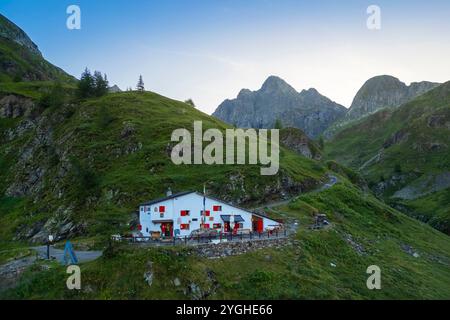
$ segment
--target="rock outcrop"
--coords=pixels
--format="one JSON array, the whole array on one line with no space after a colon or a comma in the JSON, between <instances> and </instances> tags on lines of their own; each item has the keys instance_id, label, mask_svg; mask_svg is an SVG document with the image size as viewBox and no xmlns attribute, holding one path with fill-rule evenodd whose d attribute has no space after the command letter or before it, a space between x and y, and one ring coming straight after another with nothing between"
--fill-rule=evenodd
<instances>
[{"instance_id":1,"label":"rock outcrop","mask_svg":"<svg viewBox=\"0 0 450 320\"><path fill-rule=\"evenodd\" d=\"M293 127L301 129L311 138L317 138L333 123L337 120L343 117L347 109L323 96L315 89L304 90L299 93L292 87L283 80L274 76L270 76L265 82L260 90L256 91L251 91L247 89L242 89L236 99L224 101L212 115L230 124L243 128L273 128L278 119L284 127Z\"/></svg>"},{"instance_id":2,"label":"rock outcrop","mask_svg":"<svg viewBox=\"0 0 450 320\"><path fill-rule=\"evenodd\" d=\"M0 99L0 118L16 118L21 117L30 112L34 106L33 100L16 95L6 95Z\"/></svg>"},{"instance_id":3,"label":"rock outcrop","mask_svg":"<svg viewBox=\"0 0 450 320\"><path fill-rule=\"evenodd\" d=\"M280 130L280 141L282 145L291 150L307 158L311 159L320 160L322 156L318 146L303 132L299 129L295 128L288 128Z\"/></svg>"}]
</instances>

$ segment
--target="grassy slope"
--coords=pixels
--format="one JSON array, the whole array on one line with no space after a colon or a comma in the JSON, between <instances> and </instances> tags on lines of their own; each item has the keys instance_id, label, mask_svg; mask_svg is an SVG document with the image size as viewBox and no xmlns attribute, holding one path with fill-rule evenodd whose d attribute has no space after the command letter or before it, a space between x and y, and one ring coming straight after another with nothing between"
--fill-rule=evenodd
<instances>
[{"instance_id":1,"label":"grassy slope","mask_svg":"<svg viewBox=\"0 0 450 320\"><path fill-rule=\"evenodd\" d=\"M42 57L32 53L20 45L6 39L0 37L0 60L5 67L0 67L0 82L8 82L19 79L28 80L36 80L41 81L56 80L73 84L76 79L66 73L61 69L49 63Z\"/></svg>"},{"instance_id":2,"label":"grassy slope","mask_svg":"<svg viewBox=\"0 0 450 320\"><path fill-rule=\"evenodd\" d=\"M302 223L293 245L280 249L267 249L239 256L215 260L207 260L190 254L189 250L180 248L160 249L124 247L118 248L114 255L82 266L82 283L84 290L75 294L65 289L65 274L63 268L55 266L49 271L42 272L38 266L29 271L16 289L3 294L2 298L105 299L152 299L187 298L183 290L191 283L196 283L205 292L215 285L206 275L212 271L219 287L208 299L433 299L450 299L450 242L448 237L423 224L405 216L359 190L342 178L343 182L322 193L303 195L287 207L277 209L278 215L297 219ZM367 275L366 270L369 265L378 265L382 271L382 291L369 291L366 286ZM319 211L326 213L332 224L331 228L319 231L312 231L307 228L313 221L312 214ZM149 260L154 263L154 280L151 288L142 279ZM346 240L349 233L363 248L364 254L359 254ZM416 258L402 250L403 245L411 245L420 256ZM175 287L172 282L177 276L181 281L181 287Z\"/></svg>"},{"instance_id":3,"label":"grassy slope","mask_svg":"<svg viewBox=\"0 0 450 320\"><path fill-rule=\"evenodd\" d=\"M190 190L202 190L205 182L212 193L226 199L238 201L245 193L244 203L250 204L272 200L269 195L263 195L267 186L277 187L283 177L312 188L324 176L326 169L316 162L301 157L285 149L281 150L281 168L279 176L269 177L260 176L259 166L209 166L203 165L175 166L171 161L166 150L173 130L177 128L187 128L192 131L193 121L203 120L204 129L213 128L226 129L225 124L183 103L169 99L153 93L118 93L56 109L45 110L43 115L45 132L53 132L53 154L41 147L35 151L30 166L39 165L47 170L43 180L43 190L39 195L39 201L34 203L29 199L17 199L3 198L0 202L0 219L3 231L0 236L3 241L10 241L22 226L30 226L54 216L55 210L60 207L74 207L71 218L77 222L83 222L87 225L83 236L105 236L130 229L128 223L138 204L163 195L169 186L175 191ZM17 139L3 143L0 147L0 187L3 192L12 180L25 179L22 166L17 165L19 156L26 146L35 139L36 128ZM5 130L16 127L21 119L0 119L0 129ZM15 84L11 91L26 95L29 84ZM132 125L134 132L129 137L121 137L126 125ZM79 181L80 171L74 167L81 167L83 172L93 179ZM138 147L137 152L128 152L130 148ZM12 89L4 85L0 89L6 91ZM60 177L63 168L69 172ZM237 177L236 183L230 180L232 176ZM63 197L58 196L59 190L63 190ZM92 183L90 188L85 187L87 182ZM41 88L33 93L39 95Z\"/></svg>"},{"instance_id":4,"label":"grassy slope","mask_svg":"<svg viewBox=\"0 0 450 320\"><path fill-rule=\"evenodd\" d=\"M449 130L445 125L438 127L432 127L428 124L431 116L439 116L445 122L450 122L450 83L446 83L396 110L383 110L344 130L335 137L326 147L326 158L334 159L353 168L358 169L381 150L385 142L396 133L401 131L409 137L383 150L382 160L363 169L362 172L370 183L378 183L383 176L386 180L395 175L412 173L405 183L409 183L422 174L432 174L447 171L450 166L450 137ZM438 223L450 224L450 214L445 209ZM415 201L413 207L420 210L431 198L427 195L423 200L423 204L419 203L420 199ZM389 197L402 186L387 190L385 196ZM433 150L430 146L434 143L442 144L440 150ZM436 207L445 208L448 202L437 202ZM402 169L398 173L398 167ZM439 197L433 198L439 201ZM416 214L421 215L422 211Z\"/></svg>"}]
</instances>

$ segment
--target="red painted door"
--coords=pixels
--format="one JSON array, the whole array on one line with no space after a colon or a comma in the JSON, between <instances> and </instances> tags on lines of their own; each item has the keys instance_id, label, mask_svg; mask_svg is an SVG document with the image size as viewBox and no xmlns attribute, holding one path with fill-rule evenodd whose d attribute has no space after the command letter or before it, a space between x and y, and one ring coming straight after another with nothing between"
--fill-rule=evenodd
<instances>
[{"instance_id":1,"label":"red painted door","mask_svg":"<svg viewBox=\"0 0 450 320\"><path fill-rule=\"evenodd\" d=\"M263 231L263 220L261 219L257 221L257 232L262 233Z\"/></svg>"}]
</instances>

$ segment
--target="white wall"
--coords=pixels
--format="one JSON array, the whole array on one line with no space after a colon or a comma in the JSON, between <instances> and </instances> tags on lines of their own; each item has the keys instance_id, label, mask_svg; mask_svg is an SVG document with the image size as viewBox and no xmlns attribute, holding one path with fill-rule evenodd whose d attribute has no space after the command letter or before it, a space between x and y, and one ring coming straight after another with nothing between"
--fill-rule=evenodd
<instances>
[{"instance_id":1,"label":"white wall","mask_svg":"<svg viewBox=\"0 0 450 320\"><path fill-rule=\"evenodd\" d=\"M192 231L199 229L202 221L201 211L203 210L203 196L196 193L192 193L186 195L157 203L150 206L142 206L139 208L140 216L140 223L142 227L142 234L145 236L150 236L150 232L155 231L161 231L160 224L151 222L157 220L169 220L173 221L174 230L180 230L180 235L182 237L190 235ZM239 215L246 221L242 222L244 229L252 230L252 213L229 205L220 201L211 199L207 197L205 208L211 212L211 217L205 217L205 223L210 224L210 228L213 228L213 224L221 223L222 227L221 231L223 231L224 222L221 218L221 215ZM271 219L263 218L264 229L271 226L280 225ZM166 210L162 219L159 212L159 206L165 206ZM180 227L181 224L190 224L190 230L181 230ZM222 207L222 212L214 212L212 207L217 205ZM190 216L181 216L181 210L190 210Z\"/></svg>"}]
</instances>

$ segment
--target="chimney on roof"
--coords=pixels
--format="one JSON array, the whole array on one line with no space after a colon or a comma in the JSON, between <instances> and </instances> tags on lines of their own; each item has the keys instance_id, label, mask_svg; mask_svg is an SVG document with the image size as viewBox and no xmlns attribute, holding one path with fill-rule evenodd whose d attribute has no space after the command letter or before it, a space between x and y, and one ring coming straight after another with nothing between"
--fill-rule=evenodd
<instances>
[{"instance_id":1,"label":"chimney on roof","mask_svg":"<svg viewBox=\"0 0 450 320\"><path fill-rule=\"evenodd\" d=\"M166 196L169 197L173 195L171 188L169 187L166 193Z\"/></svg>"}]
</instances>

